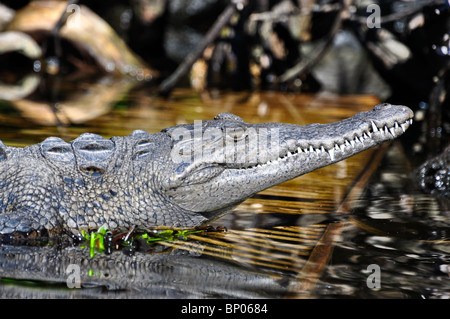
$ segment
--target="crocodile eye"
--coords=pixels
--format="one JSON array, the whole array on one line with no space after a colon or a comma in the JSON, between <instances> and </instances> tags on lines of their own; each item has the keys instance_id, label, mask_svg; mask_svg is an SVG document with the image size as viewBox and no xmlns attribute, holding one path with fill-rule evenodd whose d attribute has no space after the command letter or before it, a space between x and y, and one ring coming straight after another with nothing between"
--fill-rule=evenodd
<instances>
[{"instance_id":1,"label":"crocodile eye","mask_svg":"<svg viewBox=\"0 0 450 319\"><path fill-rule=\"evenodd\" d=\"M230 127L225 129L228 136L234 139L234 141L238 141L241 140L247 136L247 134L245 128L241 127Z\"/></svg>"},{"instance_id":2,"label":"crocodile eye","mask_svg":"<svg viewBox=\"0 0 450 319\"><path fill-rule=\"evenodd\" d=\"M193 153L193 149L194 145L192 140L187 140L185 141L183 140L177 143L177 147L179 151L179 155L192 155Z\"/></svg>"}]
</instances>

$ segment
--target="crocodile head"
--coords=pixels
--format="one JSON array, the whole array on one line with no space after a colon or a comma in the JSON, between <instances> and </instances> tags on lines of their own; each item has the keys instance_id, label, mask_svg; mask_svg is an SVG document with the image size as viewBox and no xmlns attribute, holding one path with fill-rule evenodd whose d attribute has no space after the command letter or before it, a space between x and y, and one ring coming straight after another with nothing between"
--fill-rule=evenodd
<instances>
[{"instance_id":1,"label":"crocodile head","mask_svg":"<svg viewBox=\"0 0 450 319\"><path fill-rule=\"evenodd\" d=\"M362 112L350 118L331 124L312 124L304 126L291 124L275 123L249 124L236 115L225 113L219 114L214 120L202 121L187 125L179 125L162 131L170 137L172 144L168 161L170 168L165 170L166 177L161 182L161 191L166 199L184 210L201 214L209 221L219 217L250 196L265 189L327 165L335 163L383 142L394 139L405 131L412 122L413 113L408 107L381 104L367 112Z\"/></svg>"}]
</instances>

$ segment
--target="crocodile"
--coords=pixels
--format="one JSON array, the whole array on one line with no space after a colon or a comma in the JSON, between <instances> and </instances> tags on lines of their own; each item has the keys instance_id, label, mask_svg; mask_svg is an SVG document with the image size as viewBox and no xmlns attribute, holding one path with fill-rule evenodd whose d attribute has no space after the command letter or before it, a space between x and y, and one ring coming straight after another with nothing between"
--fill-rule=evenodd
<instances>
[{"instance_id":1,"label":"crocodile","mask_svg":"<svg viewBox=\"0 0 450 319\"><path fill-rule=\"evenodd\" d=\"M107 139L92 133L85 133L68 143L59 137L49 137L40 143L22 148L5 146L0 140L0 234L21 233L43 230L75 234L106 225L111 230L121 230L159 228L190 228L206 224L224 215L246 199L260 191L314 170L334 163L403 134L410 125L414 114L408 107L384 103L336 123L302 125L279 123L247 123L241 118L230 113L221 113L212 120L196 121L192 124L177 125L152 134L141 130L134 131L131 135Z\"/></svg>"}]
</instances>

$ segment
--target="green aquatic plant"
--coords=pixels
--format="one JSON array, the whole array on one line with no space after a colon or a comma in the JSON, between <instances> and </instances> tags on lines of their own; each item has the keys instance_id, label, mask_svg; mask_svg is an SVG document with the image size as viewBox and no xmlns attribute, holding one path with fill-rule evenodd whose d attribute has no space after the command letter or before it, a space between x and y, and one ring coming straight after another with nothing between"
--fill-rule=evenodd
<instances>
[{"instance_id":1,"label":"green aquatic plant","mask_svg":"<svg viewBox=\"0 0 450 319\"><path fill-rule=\"evenodd\" d=\"M89 242L90 256L92 259L95 255L96 250L97 251L102 253L105 252L105 234L110 233L109 229L105 226L101 226L96 232L91 232L89 235L86 231L82 230L81 233L83 239L87 242Z\"/></svg>"},{"instance_id":2,"label":"green aquatic plant","mask_svg":"<svg viewBox=\"0 0 450 319\"><path fill-rule=\"evenodd\" d=\"M147 232L139 235L135 238L140 239L145 239L148 245L160 241L165 241L184 240L188 240L187 235L202 232L202 230L188 229L181 230L171 229L163 229L165 230Z\"/></svg>"},{"instance_id":3,"label":"green aquatic plant","mask_svg":"<svg viewBox=\"0 0 450 319\"><path fill-rule=\"evenodd\" d=\"M116 236L117 240L117 245L123 247L128 247L132 246L135 240L143 240L150 246L162 241L168 242L178 240L188 240L188 235L202 232L204 230L192 229L185 229L181 230L175 229L163 229L159 230L149 230L145 232L139 232L131 236L120 234ZM100 253L104 253L107 251L106 244L107 240L105 237L112 234L110 230L106 226L102 226L96 231L88 233L82 229L81 233L82 239L87 243L81 247L86 248L88 243L91 258L95 257L96 252Z\"/></svg>"}]
</instances>

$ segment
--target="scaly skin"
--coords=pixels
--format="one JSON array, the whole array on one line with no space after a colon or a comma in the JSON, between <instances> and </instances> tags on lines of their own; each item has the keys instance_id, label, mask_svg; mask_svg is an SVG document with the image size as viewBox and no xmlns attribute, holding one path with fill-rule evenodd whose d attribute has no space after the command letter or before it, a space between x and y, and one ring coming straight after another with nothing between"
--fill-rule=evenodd
<instances>
[{"instance_id":1,"label":"scaly skin","mask_svg":"<svg viewBox=\"0 0 450 319\"><path fill-rule=\"evenodd\" d=\"M402 134L412 122L413 112L407 107L382 104L367 112L363 112L342 121L330 124L312 124L304 126L279 123L249 124L233 114L223 113L211 120L168 128L159 133L152 134L142 131L135 131L129 136L106 139L98 135L87 133L68 143L52 136L41 143L23 148L8 147L0 142L0 233L25 232L41 229L79 231L85 229L94 229L106 224L110 230L124 230L134 227L150 228L163 227L187 228L205 224L225 214L247 198L260 191L318 168L332 164Z\"/></svg>"}]
</instances>

